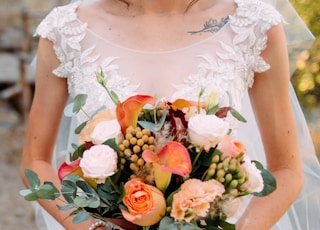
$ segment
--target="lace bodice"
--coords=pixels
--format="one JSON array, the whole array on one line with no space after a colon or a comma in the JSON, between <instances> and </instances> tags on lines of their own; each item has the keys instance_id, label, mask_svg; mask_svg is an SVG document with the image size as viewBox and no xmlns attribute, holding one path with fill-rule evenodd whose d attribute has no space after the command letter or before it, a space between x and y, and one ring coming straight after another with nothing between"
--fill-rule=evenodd
<instances>
[{"instance_id":1,"label":"lace bodice","mask_svg":"<svg viewBox=\"0 0 320 230\"><path fill-rule=\"evenodd\" d=\"M197 99L201 88L205 88L205 93L209 94L213 89L219 93L221 105L228 105L229 101L228 94L230 93L235 107L241 110L241 99L245 91L252 86L254 79L254 72L264 72L270 67L260 56L261 51L265 49L267 40L267 31L274 25L280 23L282 19L279 13L270 6L258 0L235 0L237 7L234 13L229 16L230 20L221 30L210 37L189 46L167 51L144 51L132 49L115 44L98 35L88 28L86 22L81 21L77 16L76 10L81 3L78 1L72 4L54 9L42 22L37 29L36 34L53 41L55 53L62 64L53 72L59 77L66 77L68 81L68 89L71 97L81 93L89 94L88 101L85 109L90 114L102 105L110 107L114 106L105 91L98 83L95 76L96 71L101 68L108 77L108 87L117 93L122 100L133 94L148 94L172 100L178 98Z\"/></svg>"}]
</instances>

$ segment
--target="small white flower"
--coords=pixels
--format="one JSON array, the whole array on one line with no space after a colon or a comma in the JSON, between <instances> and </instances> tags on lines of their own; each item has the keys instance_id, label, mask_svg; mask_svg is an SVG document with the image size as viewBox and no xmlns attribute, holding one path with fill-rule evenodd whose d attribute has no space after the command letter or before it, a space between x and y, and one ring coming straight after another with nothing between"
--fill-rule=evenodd
<instances>
[{"instance_id":1,"label":"small white flower","mask_svg":"<svg viewBox=\"0 0 320 230\"><path fill-rule=\"evenodd\" d=\"M97 124L93 131L91 135L92 142L97 145L99 145L103 143L109 139L114 138L116 139L116 143L120 143L122 141L122 137L121 128L117 120L116 119L112 119L114 120L103 121Z\"/></svg>"},{"instance_id":2,"label":"small white flower","mask_svg":"<svg viewBox=\"0 0 320 230\"><path fill-rule=\"evenodd\" d=\"M90 178L96 180L97 183L104 183L107 177L112 176L116 172L117 168L118 157L116 152L112 148L107 145L95 145L88 150L84 151L82 159L80 161L80 166L84 174L84 177Z\"/></svg>"},{"instance_id":3,"label":"small white flower","mask_svg":"<svg viewBox=\"0 0 320 230\"><path fill-rule=\"evenodd\" d=\"M200 147L207 151L212 147L215 147L227 134L229 130L229 124L222 119L214 115L199 114L192 116L189 120L188 125L188 129L189 139L191 143L198 147Z\"/></svg>"},{"instance_id":4,"label":"small white flower","mask_svg":"<svg viewBox=\"0 0 320 230\"><path fill-rule=\"evenodd\" d=\"M248 174L248 180L243 186L250 190L250 192L254 193L255 192L260 192L263 190L264 186L263 177L262 179L261 171L256 167L255 163L252 163L248 156L245 155L244 158L244 162L242 165L245 169Z\"/></svg>"},{"instance_id":5,"label":"small white flower","mask_svg":"<svg viewBox=\"0 0 320 230\"><path fill-rule=\"evenodd\" d=\"M221 207L224 214L229 218L236 216L241 210L243 208L244 202L242 197L236 197L238 198L234 198L223 200L221 203Z\"/></svg>"}]
</instances>

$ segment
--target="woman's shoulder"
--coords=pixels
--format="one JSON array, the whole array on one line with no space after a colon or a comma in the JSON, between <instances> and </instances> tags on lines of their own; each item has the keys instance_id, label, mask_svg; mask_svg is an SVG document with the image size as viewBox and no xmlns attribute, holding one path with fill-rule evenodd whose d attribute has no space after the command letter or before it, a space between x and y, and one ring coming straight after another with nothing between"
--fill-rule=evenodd
<instances>
[{"instance_id":1,"label":"woman's shoulder","mask_svg":"<svg viewBox=\"0 0 320 230\"><path fill-rule=\"evenodd\" d=\"M65 31L67 33L71 33L70 31L71 27L76 27L80 25L78 24L83 24L82 26L86 27L85 23L80 23L77 19L77 10L81 3L81 1L76 1L74 2L63 6L59 6L51 10L48 15L44 18L38 26L34 34L48 39L54 41L56 40L55 36L58 36L57 32Z\"/></svg>"},{"instance_id":2,"label":"woman's shoulder","mask_svg":"<svg viewBox=\"0 0 320 230\"><path fill-rule=\"evenodd\" d=\"M276 25L284 21L282 15L277 11L273 5L269 4L267 0L235 0L235 2L238 6L238 8L233 16L234 20L233 19L233 24L239 26L249 26L254 24L266 27L265 29L268 30L272 26Z\"/></svg>"}]
</instances>

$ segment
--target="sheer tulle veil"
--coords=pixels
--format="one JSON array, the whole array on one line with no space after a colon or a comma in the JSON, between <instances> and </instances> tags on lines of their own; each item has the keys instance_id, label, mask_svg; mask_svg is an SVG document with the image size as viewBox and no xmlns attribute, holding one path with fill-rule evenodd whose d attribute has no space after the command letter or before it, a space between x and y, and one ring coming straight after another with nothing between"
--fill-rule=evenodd
<instances>
[{"instance_id":1,"label":"sheer tulle veil","mask_svg":"<svg viewBox=\"0 0 320 230\"><path fill-rule=\"evenodd\" d=\"M320 225L320 218L317 216L320 212L320 176L320 168L306 121L292 86L290 87L290 95L295 115L300 150L303 163L304 177L304 188L297 200L288 211L272 229L275 230L311 230L318 229ZM308 49L314 41L314 37L297 13L288 0L261 0L275 6L283 16L287 23L284 26L287 38L290 61L290 70L292 74L295 69L296 62L300 53ZM241 125L238 134L238 138L242 140L248 148L248 151L253 159L258 159L264 163L265 159L263 147L253 113L251 107L248 95L244 98L242 113L249 122ZM56 149L55 162L60 163L62 157L65 161L63 154L59 154L71 143L74 142L72 133L74 129L74 122L69 118L63 118L57 142ZM43 215L36 220L41 221L40 226L46 226L44 229L64 229L56 223L53 218L40 208L37 213ZM81 0L84 2L91 2L96 0Z\"/></svg>"},{"instance_id":2,"label":"sheer tulle veil","mask_svg":"<svg viewBox=\"0 0 320 230\"><path fill-rule=\"evenodd\" d=\"M295 116L300 151L303 164L304 178L304 187L299 197L285 215L272 229L276 230L285 229L303 230L307 229L309 230L318 229L320 225L320 221L317 214L320 213L320 199L319 195L320 189L320 168L313 144L305 118L295 94L293 87L290 85L290 96ZM289 52L290 66L291 75L294 71L300 53L307 50L313 44L314 37L288 0L262 0L275 6L282 15L287 23L284 24ZM244 99L242 114L247 118L249 122L242 125L239 131L239 138L243 140L249 148L248 152L252 154L253 159L264 159L264 152L258 129L253 114L248 96L247 94Z\"/></svg>"}]
</instances>

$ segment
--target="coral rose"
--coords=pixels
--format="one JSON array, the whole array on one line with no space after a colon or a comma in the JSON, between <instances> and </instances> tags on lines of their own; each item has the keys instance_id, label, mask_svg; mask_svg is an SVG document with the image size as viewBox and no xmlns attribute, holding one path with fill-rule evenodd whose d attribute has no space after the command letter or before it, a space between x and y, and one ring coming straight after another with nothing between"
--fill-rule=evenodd
<instances>
[{"instance_id":1,"label":"coral rose","mask_svg":"<svg viewBox=\"0 0 320 230\"><path fill-rule=\"evenodd\" d=\"M165 214L166 210L166 202L162 192L153 186L145 184L140 179L136 178L129 181L125 184L125 191L126 195L123 199L123 203L128 209L128 211L124 210L121 210L124 218L130 222L140 226L150 226L158 223Z\"/></svg>"},{"instance_id":2,"label":"coral rose","mask_svg":"<svg viewBox=\"0 0 320 230\"><path fill-rule=\"evenodd\" d=\"M173 196L173 199L171 215L176 221L183 221L190 222L196 217L206 217L208 213L210 206L210 202L214 201L215 197L220 197L225 191L224 186L216 180L212 179L208 181L202 181L198 179L189 179L181 186L181 190Z\"/></svg>"},{"instance_id":3,"label":"coral rose","mask_svg":"<svg viewBox=\"0 0 320 230\"><path fill-rule=\"evenodd\" d=\"M246 151L245 145L242 142L234 140L231 140L230 136L228 135L226 136L225 136L223 140L218 144L217 149L221 151L223 154L223 156L224 158L228 156L233 157L237 157L239 154L247 152Z\"/></svg>"}]
</instances>

